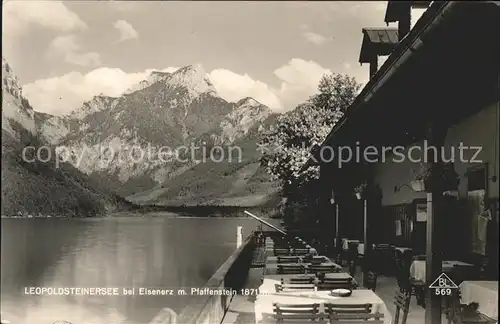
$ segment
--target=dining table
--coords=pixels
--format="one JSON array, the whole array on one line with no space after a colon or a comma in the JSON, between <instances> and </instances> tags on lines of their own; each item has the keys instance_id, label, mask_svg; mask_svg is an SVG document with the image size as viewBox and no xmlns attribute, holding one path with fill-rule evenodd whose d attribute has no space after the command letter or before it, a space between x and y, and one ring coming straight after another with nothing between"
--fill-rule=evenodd
<instances>
[{"instance_id":1,"label":"dining table","mask_svg":"<svg viewBox=\"0 0 500 324\"><path fill-rule=\"evenodd\" d=\"M410 277L424 282L426 281L426 260L414 260L410 267ZM453 268L453 267L457 265L462 266L467 266L474 267L474 265L469 263L464 262L455 260L449 261L442 261L442 271L445 273L449 273Z\"/></svg>"},{"instance_id":2,"label":"dining table","mask_svg":"<svg viewBox=\"0 0 500 324\"><path fill-rule=\"evenodd\" d=\"M268 256L266 259L266 264L278 264L278 256ZM331 262L331 260L325 256L313 256L313 259L316 261L327 262ZM304 258L304 256L292 256L291 258L295 258L297 258L301 261L298 262L303 262ZM284 261L286 258L290 258L285 256L286 257L282 257Z\"/></svg>"},{"instance_id":3,"label":"dining table","mask_svg":"<svg viewBox=\"0 0 500 324\"><path fill-rule=\"evenodd\" d=\"M274 252L275 249L272 247L266 247L265 249L265 253L267 257L272 256L276 256ZM309 246L308 245L307 249L309 249L309 254L315 256L319 255L316 249ZM293 256L293 253L289 254Z\"/></svg>"},{"instance_id":4,"label":"dining table","mask_svg":"<svg viewBox=\"0 0 500 324\"><path fill-rule=\"evenodd\" d=\"M479 305L478 311L489 317L493 319L498 320L498 281L463 281L459 286L461 294L461 304L468 304L474 302L478 303Z\"/></svg>"},{"instance_id":5,"label":"dining table","mask_svg":"<svg viewBox=\"0 0 500 324\"><path fill-rule=\"evenodd\" d=\"M341 297L333 296L330 291L298 291L282 292L258 294L254 304L255 324L275 324L276 320L274 316L273 303L290 304L310 304L315 303L320 304L320 312L324 312L324 305L328 303L340 305L355 304L371 304L373 313L379 312L384 315L383 320L384 324L391 324L392 320L391 314L387 306L381 298L376 293L371 290L365 289L357 289L352 291L351 295L347 297Z\"/></svg>"},{"instance_id":6,"label":"dining table","mask_svg":"<svg viewBox=\"0 0 500 324\"><path fill-rule=\"evenodd\" d=\"M307 266L311 265L311 263L283 263L285 264L269 263L271 264L266 263L263 272L264 275L269 275L278 274L278 266L281 265L297 265L295 266L303 265L306 269L307 270ZM324 266L332 266L339 270L343 268L339 265L333 262L329 261L330 262L324 262L319 265Z\"/></svg>"},{"instance_id":7,"label":"dining table","mask_svg":"<svg viewBox=\"0 0 500 324\"><path fill-rule=\"evenodd\" d=\"M364 247L364 243L359 243L357 247L358 253L360 255L364 255L364 251L365 251ZM375 249L375 244L372 244L372 249Z\"/></svg>"},{"instance_id":8,"label":"dining table","mask_svg":"<svg viewBox=\"0 0 500 324\"><path fill-rule=\"evenodd\" d=\"M349 250L349 243L355 243L360 244L361 242L361 241L353 239L342 238L342 246L343 250Z\"/></svg>"}]
</instances>

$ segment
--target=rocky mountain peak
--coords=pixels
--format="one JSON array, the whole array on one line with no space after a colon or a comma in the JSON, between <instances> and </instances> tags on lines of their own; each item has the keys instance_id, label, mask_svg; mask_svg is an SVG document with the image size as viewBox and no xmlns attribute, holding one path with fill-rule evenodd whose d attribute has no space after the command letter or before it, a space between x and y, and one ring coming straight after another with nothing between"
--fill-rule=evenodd
<instances>
[{"instance_id":1,"label":"rocky mountain peak","mask_svg":"<svg viewBox=\"0 0 500 324\"><path fill-rule=\"evenodd\" d=\"M166 83L171 86L183 86L188 90L190 94L195 96L204 93L210 93L215 94L216 90L214 86L207 73L201 64L195 64L186 66L172 73L165 80Z\"/></svg>"},{"instance_id":2,"label":"rocky mountain peak","mask_svg":"<svg viewBox=\"0 0 500 324\"><path fill-rule=\"evenodd\" d=\"M63 144L74 152L71 163L85 173L101 178L105 175L106 181L121 189L119 194L126 195L162 185L170 179L172 174L177 175L179 170L186 170L196 161L193 157L182 163L163 157L161 148L167 145L173 148L199 143L204 141L214 144L233 143L238 140L245 141L247 136L251 144L255 140L252 136L272 112L269 108L252 98L247 97L235 102L230 102L219 96L205 69L199 63L183 67L173 72L152 71L147 77L118 98L100 95L86 102L66 119L39 117L43 122L40 132L47 141L54 144ZM111 146L119 158L104 163L101 148ZM130 148L140 146L147 153L144 159L137 159L130 154ZM76 158L80 156L84 156L80 161Z\"/></svg>"},{"instance_id":3,"label":"rocky mountain peak","mask_svg":"<svg viewBox=\"0 0 500 324\"><path fill-rule=\"evenodd\" d=\"M262 104L253 98L249 97L245 97L245 98L239 100L236 104L237 106L241 106L243 105L256 107L261 106L263 106L263 104Z\"/></svg>"},{"instance_id":4,"label":"rocky mountain peak","mask_svg":"<svg viewBox=\"0 0 500 324\"><path fill-rule=\"evenodd\" d=\"M71 112L69 116L71 118L78 119L82 119L89 115L94 113L112 108L117 104L118 98L107 96L101 93L100 95L94 97L89 101L83 103L82 107L79 108Z\"/></svg>"},{"instance_id":5,"label":"rocky mountain peak","mask_svg":"<svg viewBox=\"0 0 500 324\"><path fill-rule=\"evenodd\" d=\"M199 75L204 76L207 74L202 64L196 63L197 64L193 64L185 66L172 73L174 74L193 75Z\"/></svg>"},{"instance_id":6,"label":"rocky mountain peak","mask_svg":"<svg viewBox=\"0 0 500 324\"><path fill-rule=\"evenodd\" d=\"M142 90L160 81L163 81L168 78L171 74L172 73L158 71L154 71L149 74L147 78L134 85L123 93L126 94L130 94L137 91Z\"/></svg>"},{"instance_id":7,"label":"rocky mountain peak","mask_svg":"<svg viewBox=\"0 0 500 324\"><path fill-rule=\"evenodd\" d=\"M34 134L35 130L34 111L27 100L23 97L22 90L17 77L12 70L6 59L2 56L2 130L5 130L15 138L19 139L19 135L21 131L18 127L23 128Z\"/></svg>"},{"instance_id":8,"label":"rocky mountain peak","mask_svg":"<svg viewBox=\"0 0 500 324\"><path fill-rule=\"evenodd\" d=\"M10 66L4 57L2 57L2 89L6 91L16 98L21 100L22 94L22 89L19 83L18 79L13 72Z\"/></svg>"}]
</instances>

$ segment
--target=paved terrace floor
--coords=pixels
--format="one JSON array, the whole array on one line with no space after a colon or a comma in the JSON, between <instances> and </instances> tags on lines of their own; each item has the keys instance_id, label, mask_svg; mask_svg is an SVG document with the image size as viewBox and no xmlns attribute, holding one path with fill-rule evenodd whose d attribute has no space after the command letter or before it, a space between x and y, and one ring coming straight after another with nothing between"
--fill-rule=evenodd
<instances>
[{"instance_id":1,"label":"paved terrace floor","mask_svg":"<svg viewBox=\"0 0 500 324\"><path fill-rule=\"evenodd\" d=\"M221 324L255 324L254 304L255 296L246 296L238 295L233 298L228 311ZM394 297L394 293L398 287L395 277L390 277L378 276L376 294L385 302L393 317L395 313L395 307L393 303ZM414 296L412 296L409 315L408 316L407 324L420 324L425 323L425 310L417 304ZM245 288L257 288L261 285L262 273L262 268L251 268ZM358 283L362 281L360 268L358 268L355 278ZM442 320L443 324L448 323L443 313ZM349 270L344 268L345 273Z\"/></svg>"}]
</instances>

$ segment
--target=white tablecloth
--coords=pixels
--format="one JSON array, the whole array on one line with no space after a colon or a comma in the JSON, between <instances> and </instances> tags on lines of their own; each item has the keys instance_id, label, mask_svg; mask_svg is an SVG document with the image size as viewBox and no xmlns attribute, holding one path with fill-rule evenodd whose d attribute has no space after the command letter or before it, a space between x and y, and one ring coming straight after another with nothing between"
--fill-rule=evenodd
<instances>
[{"instance_id":1,"label":"white tablecloth","mask_svg":"<svg viewBox=\"0 0 500 324\"><path fill-rule=\"evenodd\" d=\"M256 324L275 324L276 322L273 316L273 303L292 304L305 304L318 303L322 305L326 303L349 304L373 304L372 311L377 312L384 313L384 324L391 324L392 317L390 312L382 299L370 290L361 289L353 290L351 297L337 297L331 296L329 291L315 291L307 292L303 291L297 292L283 292L271 294L266 294L258 295L254 305L255 311ZM324 312L323 306L320 306L320 312Z\"/></svg>"},{"instance_id":2,"label":"white tablecloth","mask_svg":"<svg viewBox=\"0 0 500 324\"><path fill-rule=\"evenodd\" d=\"M410 277L414 278L415 279L420 280L425 282L426 278L426 261L419 260L415 260L411 265L410 270ZM459 261L443 261L442 264L442 271L445 272L450 272L455 265L470 266L474 266L471 264Z\"/></svg>"},{"instance_id":3,"label":"white tablecloth","mask_svg":"<svg viewBox=\"0 0 500 324\"><path fill-rule=\"evenodd\" d=\"M349 243L360 243L360 241L358 240L354 240L343 238L342 241L342 246L343 250L348 250L349 246Z\"/></svg>"},{"instance_id":4,"label":"white tablecloth","mask_svg":"<svg viewBox=\"0 0 500 324\"><path fill-rule=\"evenodd\" d=\"M460 289L462 296L461 303L468 304L472 302L476 302L479 303L479 311L484 314L494 319L498 319L498 281L465 281L460 284Z\"/></svg>"}]
</instances>

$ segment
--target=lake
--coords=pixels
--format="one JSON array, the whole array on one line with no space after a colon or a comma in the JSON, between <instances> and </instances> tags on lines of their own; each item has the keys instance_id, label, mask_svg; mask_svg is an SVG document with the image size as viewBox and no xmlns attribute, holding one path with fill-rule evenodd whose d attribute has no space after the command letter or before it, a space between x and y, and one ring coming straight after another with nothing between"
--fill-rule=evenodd
<instances>
[{"instance_id":1,"label":"lake","mask_svg":"<svg viewBox=\"0 0 500 324\"><path fill-rule=\"evenodd\" d=\"M247 237L257 226L257 221L250 218L178 218L162 217L162 213L155 213L156 217L132 218L123 217L92 219L1 219L1 303L2 319L14 324L52 324L60 319L76 324L132 323L137 324L148 323L161 308L168 307L179 313L187 305L189 296L140 296L136 293L139 287L172 289L203 287L205 283L236 248L236 229L238 225L243 226L243 237ZM58 296L54 295L46 296L29 295L30 287L77 288L119 288L119 295L105 296ZM121 291L125 288L135 288L136 296L124 296Z\"/></svg>"}]
</instances>

